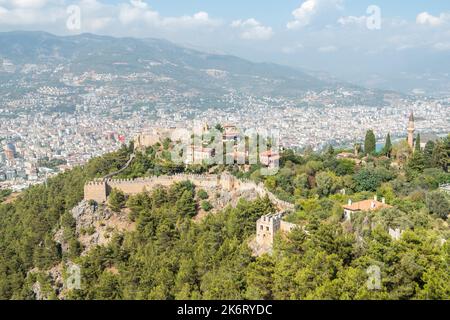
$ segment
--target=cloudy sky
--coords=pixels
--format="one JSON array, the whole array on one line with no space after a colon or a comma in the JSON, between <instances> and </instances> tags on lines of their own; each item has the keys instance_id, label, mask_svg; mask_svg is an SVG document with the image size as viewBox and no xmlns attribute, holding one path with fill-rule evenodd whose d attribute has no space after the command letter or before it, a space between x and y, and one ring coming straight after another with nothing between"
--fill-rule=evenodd
<instances>
[{"instance_id":1,"label":"cloudy sky","mask_svg":"<svg viewBox=\"0 0 450 320\"><path fill-rule=\"evenodd\" d=\"M323 70L343 78L362 77L376 79L379 74L398 73L450 72L450 1L445 0L236 0L37 0L0 0L0 31L21 30L42 30L62 35L88 32L107 35L164 38L183 45L207 51L233 54L256 61L271 61L316 70ZM79 25L77 21L77 7L80 13Z\"/></svg>"}]
</instances>

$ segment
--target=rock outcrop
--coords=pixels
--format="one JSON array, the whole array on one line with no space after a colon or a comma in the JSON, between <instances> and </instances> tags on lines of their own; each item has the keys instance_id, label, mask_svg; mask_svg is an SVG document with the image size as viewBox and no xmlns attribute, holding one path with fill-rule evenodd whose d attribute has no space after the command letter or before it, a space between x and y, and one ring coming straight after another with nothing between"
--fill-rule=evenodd
<instances>
[{"instance_id":1,"label":"rock outcrop","mask_svg":"<svg viewBox=\"0 0 450 320\"><path fill-rule=\"evenodd\" d=\"M84 249L83 253L85 253L95 246L108 244L114 232L122 232L134 230L134 224L128 219L128 211L124 210L118 213L111 211L108 207L104 206L90 205L87 201L82 201L79 205L72 209L72 215L76 222L76 234Z\"/></svg>"},{"instance_id":2,"label":"rock outcrop","mask_svg":"<svg viewBox=\"0 0 450 320\"><path fill-rule=\"evenodd\" d=\"M83 248L82 256L84 255L92 248L98 245L107 245L115 232L122 233L122 232L131 231L134 229L134 223L129 220L127 210L118 213L111 211L107 206L99 205L101 206L91 204L87 201L83 200L75 207L70 211L76 223L75 230L76 235ZM63 252L68 251L68 245L64 240L64 231L62 228L56 232L54 238L56 242L60 244Z\"/></svg>"}]
</instances>

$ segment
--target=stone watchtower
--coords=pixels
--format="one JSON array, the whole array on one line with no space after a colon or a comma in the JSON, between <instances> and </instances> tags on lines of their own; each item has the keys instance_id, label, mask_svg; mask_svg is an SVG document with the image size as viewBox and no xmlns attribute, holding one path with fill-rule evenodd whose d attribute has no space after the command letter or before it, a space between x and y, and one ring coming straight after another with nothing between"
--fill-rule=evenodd
<instances>
[{"instance_id":1,"label":"stone watchtower","mask_svg":"<svg viewBox=\"0 0 450 320\"><path fill-rule=\"evenodd\" d=\"M276 232L280 229L281 222L281 218L282 218L280 214L272 214L266 215L261 217L257 222L257 232L256 241L259 246L266 248L272 248L273 243Z\"/></svg>"},{"instance_id":2,"label":"stone watchtower","mask_svg":"<svg viewBox=\"0 0 450 320\"><path fill-rule=\"evenodd\" d=\"M236 185L236 181L235 177L228 173L223 173L219 178L221 188L222 188L227 191L231 191L235 189L237 187Z\"/></svg>"},{"instance_id":3,"label":"stone watchtower","mask_svg":"<svg viewBox=\"0 0 450 320\"><path fill-rule=\"evenodd\" d=\"M413 148L414 150L414 133L415 131L414 116L412 111L409 118L408 129L407 127L408 135L408 144L412 150Z\"/></svg>"},{"instance_id":4,"label":"stone watchtower","mask_svg":"<svg viewBox=\"0 0 450 320\"><path fill-rule=\"evenodd\" d=\"M102 203L106 202L108 194L108 189L106 181L102 180L94 180L96 181L87 182L84 187L84 199L88 201L90 200L94 200L98 203Z\"/></svg>"}]
</instances>

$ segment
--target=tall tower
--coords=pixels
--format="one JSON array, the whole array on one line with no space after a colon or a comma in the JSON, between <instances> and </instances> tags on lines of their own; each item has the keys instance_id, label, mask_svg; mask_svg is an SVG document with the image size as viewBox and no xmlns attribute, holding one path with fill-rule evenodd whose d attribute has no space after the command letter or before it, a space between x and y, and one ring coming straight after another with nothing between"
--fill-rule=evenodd
<instances>
[{"instance_id":1,"label":"tall tower","mask_svg":"<svg viewBox=\"0 0 450 320\"><path fill-rule=\"evenodd\" d=\"M267 249L271 249L273 245L274 238L276 233L280 228L281 222L281 215L277 214L269 214L261 217L257 222L257 233L256 240L259 246Z\"/></svg>"},{"instance_id":2,"label":"tall tower","mask_svg":"<svg viewBox=\"0 0 450 320\"><path fill-rule=\"evenodd\" d=\"M409 118L408 129L407 127L408 135L408 144L412 150L413 148L414 150L414 131L415 133L414 117L413 113L412 111Z\"/></svg>"}]
</instances>

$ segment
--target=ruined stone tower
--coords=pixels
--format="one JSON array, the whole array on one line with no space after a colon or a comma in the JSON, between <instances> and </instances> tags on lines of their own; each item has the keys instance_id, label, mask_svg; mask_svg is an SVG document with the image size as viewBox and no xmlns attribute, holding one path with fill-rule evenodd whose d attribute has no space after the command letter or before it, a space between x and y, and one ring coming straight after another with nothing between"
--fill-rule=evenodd
<instances>
[{"instance_id":1,"label":"ruined stone tower","mask_svg":"<svg viewBox=\"0 0 450 320\"><path fill-rule=\"evenodd\" d=\"M272 214L266 215L261 217L257 222L257 228L256 232L257 232L256 240L259 246L266 248L272 248L273 243L276 232L280 229L281 222L281 218L282 218L280 214Z\"/></svg>"},{"instance_id":2,"label":"ruined stone tower","mask_svg":"<svg viewBox=\"0 0 450 320\"><path fill-rule=\"evenodd\" d=\"M97 202L98 203L102 203L106 202L108 194L108 192L107 188L108 188L107 184L105 180L97 180L86 183L84 187L84 196L85 200L93 200Z\"/></svg>"},{"instance_id":3,"label":"ruined stone tower","mask_svg":"<svg viewBox=\"0 0 450 320\"><path fill-rule=\"evenodd\" d=\"M236 179L231 174L227 173L223 173L220 177L220 183L221 187L225 190L230 191L234 190L236 186Z\"/></svg>"}]
</instances>

